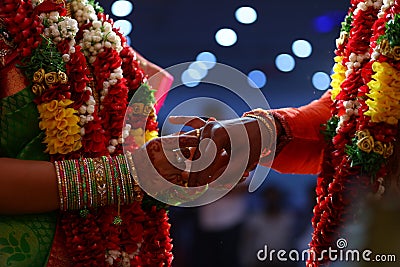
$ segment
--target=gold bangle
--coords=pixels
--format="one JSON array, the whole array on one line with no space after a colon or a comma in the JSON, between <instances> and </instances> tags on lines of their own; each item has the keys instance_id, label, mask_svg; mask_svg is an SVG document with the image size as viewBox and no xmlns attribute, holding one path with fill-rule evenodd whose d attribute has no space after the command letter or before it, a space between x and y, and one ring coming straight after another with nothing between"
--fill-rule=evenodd
<instances>
[{"instance_id":1,"label":"gold bangle","mask_svg":"<svg viewBox=\"0 0 400 267\"><path fill-rule=\"evenodd\" d=\"M62 183L63 183L63 181L61 177L59 163L58 161L55 161L54 164L56 170L56 174L58 183L58 189L60 204L60 208L61 210L65 210L64 203L64 197L65 197L63 193L63 187L65 188Z\"/></svg>"},{"instance_id":2,"label":"gold bangle","mask_svg":"<svg viewBox=\"0 0 400 267\"><path fill-rule=\"evenodd\" d=\"M134 197L133 195L134 200L139 201L141 201L143 198L143 192L139 185L138 181L138 177L136 169L131 152L127 151L129 152L126 152L126 158L127 162L130 172L131 180L131 184L133 184L133 191Z\"/></svg>"},{"instance_id":3,"label":"gold bangle","mask_svg":"<svg viewBox=\"0 0 400 267\"><path fill-rule=\"evenodd\" d=\"M105 175L105 170L102 159L100 158L94 158L93 161L94 165L95 179L97 187L98 199L97 203L101 206L105 206L107 202L106 196L107 194L107 183Z\"/></svg>"},{"instance_id":4,"label":"gold bangle","mask_svg":"<svg viewBox=\"0 0 400 267\"><path fill-rule=\"evenodd\" d=\"M272 120L264 118L263 116L252 114L246 114L245 117L248 117L253 118L257 120L263 124L267 130L269 136L273 141L274 137L274 132L275 132L271 125L272 124L273 124ZM264 147L263 148L261 152L260 157L261 158L268 156L270 153L272 145L270 141L269 144Z\"/></svg>"}]
</instances>

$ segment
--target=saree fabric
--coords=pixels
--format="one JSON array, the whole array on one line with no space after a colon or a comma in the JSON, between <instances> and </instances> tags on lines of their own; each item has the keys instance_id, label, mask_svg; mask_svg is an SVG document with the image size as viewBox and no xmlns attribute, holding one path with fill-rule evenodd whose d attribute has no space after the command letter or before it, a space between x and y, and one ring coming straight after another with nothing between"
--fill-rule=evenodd
<instances>
[{"instance_id":1,"label":"saree fabric","mask_svg":"<svg viewBox=\"0 0 400 267\"><path fill-rule=\"evenodd\" d=\"M11 215L0 215L0 266L13 266L17 267L36 266L46 266L47 260L53 240L56 227L57 217L57 212L52 212L41 214ZM38 116L36 105L32 102L34 95L30 90L24 89L19 92L3 98L0 101L0 156L12 158L32 160L40 160L47 159L47 156L43 153L44 149L42 142L41 132L38 126ZM5 82L1 81L4 87Z\"/></svg>"}]
</instances>

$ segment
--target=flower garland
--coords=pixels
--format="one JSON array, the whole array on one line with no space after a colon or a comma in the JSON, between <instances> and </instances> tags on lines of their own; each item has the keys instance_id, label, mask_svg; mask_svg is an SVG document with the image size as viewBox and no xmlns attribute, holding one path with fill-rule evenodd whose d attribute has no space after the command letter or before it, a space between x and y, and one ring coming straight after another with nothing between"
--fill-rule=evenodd
<instances>
[{"instance_id":1,"label":"flower garland","mask_svg":"<svg viewBox=\"0 0 400 267\"><path fill-rule=\"evenodd\" d=\"M342 233L343 223L355 216L354 211L356 201L367 189L370 180L360 175L359 167L354 165L348 153L349 148L352 144L352 140L356 133L358 119L364 107L364 103L359 93L364 84L364 69L370 58L370 39L373 33L372 28L379 11L382 5L382 1L365 1L353 0L343 23L340 36L337 41L337 45L334 69L335 73L332 76L332 97L333 103L331 111L332 116L326 125L327 137L330 141L324 153L322 172L318 178L316 191L317 195L317 203L314 208L314 216L312 220L314 231L310 245L310 257L307 262L308 267L318 266L329 262L329 256L322 254L323 250L327 250Z\"/></svg>"},{"instance_id":2,"label":"flower garland","mask_svg":"<svg viewBox=\"0 0 400 267\"><path fill-rule=\"evenodd\" d=\"M35 102L38 106L40 117L39 127L44 131L46 148L52 160L99 156L122 153L122 145L128 145L134 149L158 135L153 93L139 64L134 51L126 44L126 40L120 32L113 27L113 21L103 14L101 8L92 1L82 0L73 0L64 5L64 1L27 1L5 0L0 9L0 14L14 39L21 59L21 67L30 81L32 90L36 95ZM62 233L66 239L56 243L66 245L67 256L73 266L124 266L161 265L170 266L172 259L168 219L165 208L146 195L130 205L122 206L120 211L112 206L95 210L84 210L80 212L69 212L61 215L58 233ZM135 125L124 125L124 117L128 102L128 96L132 96L141 85L148 89L140 91L142 95L134 98L142 101L133 105L140 108L134 113ZM122 220L114 220L120 216Z\"/></svg>"},{"instance_id":3,"label":"flower garland","mask_svg":"<svg viewBox=\"0 0 400 267\"><path fill-rule=\"evenodd\" d=\"M341 36L338 40L335 60L334 73L332 77L332 116L326 125L325 133L330 141L326 150L323 166L323 171L318 179L317 192L317 203L314 209L314 216L313 220L314 232L310 246L310 250L315 257L307 262L307 266L318 266L329 261L326 257L320 260L321 251L331 246L339 234L343 235L343 224L349 220L354 220L360 210L358 205L365 196L373 196L380 199L385 191L384 184L388 174L387 163L389 158L393 153L393 144L397 135L398 121L400 117L400 104L399 63L400 41L398 37L400 32L400 11L399 2L391 0L379 1L369 1L352 1L352 5L343 24Z\"/></svg>"}]
</instances>

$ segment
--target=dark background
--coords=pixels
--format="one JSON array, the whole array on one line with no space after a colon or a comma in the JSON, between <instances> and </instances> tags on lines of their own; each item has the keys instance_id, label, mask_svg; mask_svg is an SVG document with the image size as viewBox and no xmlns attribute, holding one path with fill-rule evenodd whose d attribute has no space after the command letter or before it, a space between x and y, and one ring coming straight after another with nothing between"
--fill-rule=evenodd
<instances>
[{"instance_id":1,"label":"dark background","mask_svg":"<svg viewBox=\"0 0 400 267\"><path fill-rule=\"evenodd\" d=\"M267 77L267 84L260 89L267 99L272 108L303 105L320 96L325 92L315 89L311 81L312 75L319 70L330 74L333 64L335 40L339 34L340 24L347 11L348 1L340 0L310 1L225 1L143 0L135 0L132 14L124 18L114 17L115 20L128 19L133 23L133 30L129 35L132 46L149 60L164 68L185 62L194 61L200 52L211 51L217 58L217 62L229 65L246 74L255 69L263 70ZM277 188L283 192L285 209L295 213L295 224L300 229L304 223L309 224L313 204L308 200L315 185L315 177L310 175L284 175L271 171L262 187L254 193L244 192L247 210L242 224L255 212L262 210L267 205L262 195L270 187ZM208 239L199 225L198 208L170 208L175 258L173 266L198 266L199 259L210 257L206 248L231 247L236 241L229 241ZM181 86L169 94L159 114L161 128L168 113L181 102L194 97L206 96L219 99L226 94L215 86L201 85L192 88ZM215 40L214 35L222 27L234 29L238 36L238 41L231 47L220 46ZM238 22L234 15L237 8L243 6L251 6L257 11L258 17L253 24L245 25ZM309 58L299 58L293 55L291 47L292 42L299 39L304 39L312 43L313 51ZM295 59L296 65L292 72L281 72L275 66L275 57L282 53L292 54ZM226 258L218 265L210 258L206 266L242 266L238 263L233 265ZM247 108L234 101L229 104L239 115ZM110 15L110 6L114 1L99 1ZM236 259L237 251L233 249L226 254ZM201 251L197 250L196 244L206 244ZM310 236L309 227L305 226L305 236ZM301 239L299 233L292 246ZM229 235L239 231L236 227ZM294 263L285 266L298 266ZM196 234L202 232L202 237Z\"/></svg>"}]
</instances>

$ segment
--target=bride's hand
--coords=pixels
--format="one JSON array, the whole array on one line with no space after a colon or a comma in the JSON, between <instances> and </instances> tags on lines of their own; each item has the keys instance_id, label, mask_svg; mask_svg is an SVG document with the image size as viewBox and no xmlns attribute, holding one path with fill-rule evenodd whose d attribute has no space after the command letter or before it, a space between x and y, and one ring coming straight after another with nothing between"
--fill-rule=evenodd
<instances>
[{"instance_id":1,"label":"bride's hand","mask_svg":"<svg viewBox=\"0 0 400 267\"><path fill-rule=\"evenodd\" d=\"M151 188L151 192L160 192L172 186L164 181L166 180L177 185L186 186L188 182L188 175L184 176L186 167L184 160L185 158L190 156L185 152L187 147L197 147L198 143L198 138L194 136L174 136L170 135L153 139L138 149L134 151L132 155L138 178L139 185L145 188ZM177 153L180 151L184 151L184 153Z\"/></svg>"}]
</instances>

